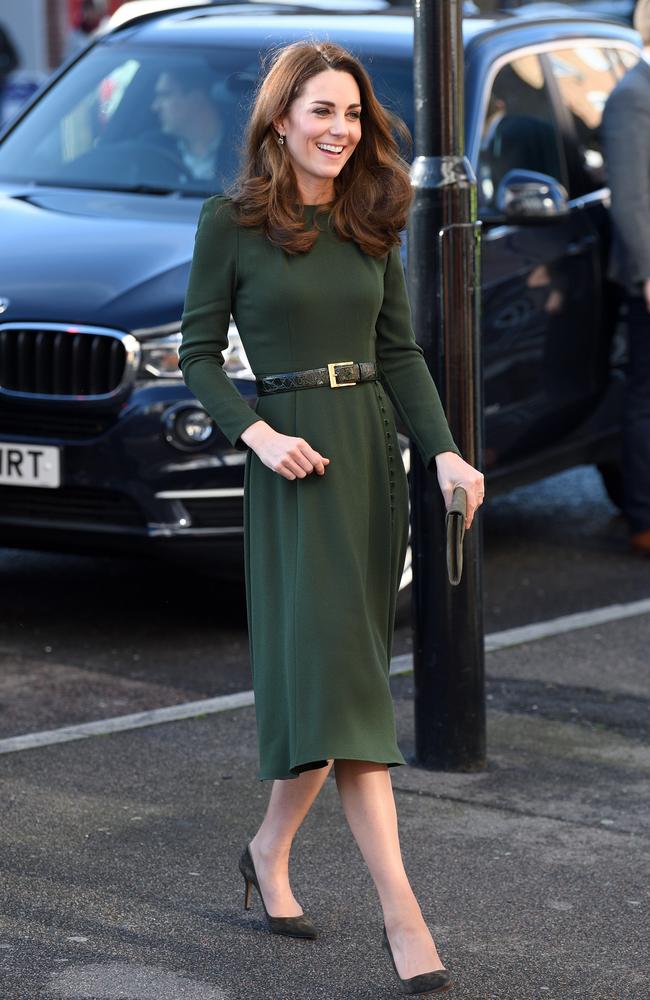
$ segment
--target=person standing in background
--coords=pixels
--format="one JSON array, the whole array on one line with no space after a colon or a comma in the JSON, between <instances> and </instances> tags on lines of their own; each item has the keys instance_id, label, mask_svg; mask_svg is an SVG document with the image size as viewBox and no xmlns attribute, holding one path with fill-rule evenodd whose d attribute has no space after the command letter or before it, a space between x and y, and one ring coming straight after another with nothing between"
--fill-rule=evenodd
<instances>
[{"instance_id":1,"label":"person standing in background","mask_svg":"<svg viewBox=\"0 0 650 1000\"><path fill-rule=\"evenodd\" d=\"M608 276L625 288L628 313L629 361L625 399L623 442L624 512L630 528L630 545L635 552L650 557L650 0L639 0L634 13L634 26L641 36L644 44L643 56L615 87L607 101L602 120L602 134L610 187L613 236Z\"/></svg>"},{"instance_id":2,"label":"person standing in background","mask_svg":"<svg viewBox=\"0 0 650 1000\"><path fill-rule=\"evenodd\" d=\"M0 123L2 120L2 104L6 83L9 76L19 65L19 60L17 52L8 32L0 22Z\"/></svg>"},{"instance_id":3,"label":"person standing in background","mask_svg":"<svg viewBox=\"0 0 650 1000\"><path fill-rule=\"evenodd\" d=\"M106 0L81 0L80 6L72 23L71 29L68 33L66 41L65 57L67 58L88 45L101 24L107 12L106 5Z\"/></svg>"}]
</instances>

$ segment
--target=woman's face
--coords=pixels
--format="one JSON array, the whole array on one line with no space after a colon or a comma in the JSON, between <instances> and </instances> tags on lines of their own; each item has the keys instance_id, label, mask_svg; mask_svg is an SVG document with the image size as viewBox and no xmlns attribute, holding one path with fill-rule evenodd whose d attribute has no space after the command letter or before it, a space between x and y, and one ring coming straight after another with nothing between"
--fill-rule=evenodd
<instances>
[{"instance_id":1,"label":"woman's face","mask_svg":"<svg viewBox=\"0 0 650 1000\"><path fill-rule=\"evenodd\" d=\"M274 123L278 133L285 136L285 150L291 159L303 200L307 203L321 201L333 195L333 181L353 154L361 138L361 111L359 86L353 76L347 72L327 69L308 80L301 94L292 103L283 119Z\"/></svg>"}]
</instances>

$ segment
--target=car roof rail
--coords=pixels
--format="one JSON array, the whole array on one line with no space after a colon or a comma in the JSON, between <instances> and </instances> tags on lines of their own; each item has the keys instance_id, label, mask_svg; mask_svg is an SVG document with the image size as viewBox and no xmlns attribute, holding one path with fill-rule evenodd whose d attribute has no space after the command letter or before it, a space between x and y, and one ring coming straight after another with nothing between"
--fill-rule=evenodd
<instances>
[{"instance_id":1,"label":"car roof rail","mask_svg":"<svg viewBox=\"0 0 650 1000\"><path fill-rule=\"evenodd\" d=\"M521 19L550 20L550 19L601 21L609 22L613 20L622 23L620 18L593 11L587 8L575 10L571 3L565 3L560 0L540 0L518 7L509 9L508 13L514 17Z\"/></svg>"},{"instance_id":2,"label":"car roof rail","mask_svg":"<svg viewBox=\"0 0 650 1000\"><path fill-rule=\"evenodd\" d=\"M581 25L585 23L604 25L634 34L632 27L616 15L606 15L585 10L574 10L570 4L555 0L542 0L542 2L534 2L521 7L502 10L486 19L492 22L485 34L492 33L496 34L510 30L519 24L522 28L531 20L540 25L559 24L566 25Z\"/></svg>"},{"instance_id":3,"label":"car roof rail","mask_svg":"<svg viewBox=\"0 0 650 1000\"><path fill-rule=\"evenodd\" d=\"M98 37L110 35L167 15L186 14L204 16L220 12L229 13L264 12L295 14L324 13L345 14L403 12L412 8L411 0L345 0L265 0L199 0L184 2L180 0L161 0L161 4L151 0L151 5L145 0L137 1L133 5L137 11L129 16L128 5L118 8L115 13L97 33Z\"/></svg>"},{"instance_id":4,"label":"car roof rail","mask_svg":"<svg viewBox=\"0 0 650 1000\"><path fill-rule=\"evenodd\" d=\"M137 2L131 4L126 4L118 8L115 13L97 30L97 37L115 34L151 20L173 14L186 13L212 7L217 8L221 6L234 6L233 0L199 0L199 2L170 2L169 6L164 6L164 1L159 5L152 0L151 9L146 9L147 5L146 0L141 4ZM129 10L131 6L142 11L129 16ZM245 2L235 6L245 6Z\"/></svg>"}]
</instances>

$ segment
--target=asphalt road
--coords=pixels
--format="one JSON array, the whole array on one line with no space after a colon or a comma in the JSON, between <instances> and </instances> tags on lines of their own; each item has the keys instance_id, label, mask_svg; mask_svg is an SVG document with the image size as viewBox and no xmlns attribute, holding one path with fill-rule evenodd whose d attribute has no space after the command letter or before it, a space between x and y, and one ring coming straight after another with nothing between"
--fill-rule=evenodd
<instances>
[{"instance_id":1,"label":"asphalt road","mask_svg":"<svg viewBox=\"0 0 650 1000\"><path fill-rule=\"evenodd\" d=\"M308 949L265 933L259 900L244 914L237 855L258 823L267 793L256 779L257 747L253 706L6 755L2 759L3 810L0 825L0 1000L261 1000L310 998L393 998L399 989L380 946L381 917L374 890L344 822L331 777L300 832L291 872L304 906L317 917L321 935ZM393 775L407 868L455 983L457 1000L648 1000L646 886L648 882L648 660L649 613L491 651L487 655L487 767L469 773L433 771L410 765ZM205 578L156 563L0 553L0 717L4 736L182 702L250 685L242 589L220 587ZM627 552L625 531L591 470L579 470L491 502L483 514L486 540L486 625L489 632L650 595L650 563ZM392 679L399 740L407 761L414 760L413 677L405 674ZM398 632L395 652L409 649L409 631Z\"/></svg>"},{"instance_id":2,"label":"asphalt road","mask_svg":"<svg viewBox=\"0 0 650 1000\"><path fill-rule=\"evenodd\" d=\"M208 576L156 560L80 557L0 550L0 738L214 696L251 687L243 587L216 583ZM488 633L589 609L650 596L650 561L629 555L624 523L606 497L595 470L584 467L488 501L482 513L485 543L485 628ZM396 630L394 654L411 651L410 628L406 625Z\"/></svg>"},{"instance_id":3,"label":"asphalt road","mask_svg":"<svg viewBox=\"0 0 650 1000\"><path fill-rule=\"evenodd\" d=\"M237 858L259 823L269 790L258 781L254 708L249 707L10 754L1 758L2 806L0 821L0 1000L390 1000L402 995L381 944L381 914L375 889L345 822L332 774L299 831L291 861L291 878L298 898L320 928L317 941L301 942L268 934L258 896L246 913ZM650 640L650 614L636 619L637 645L629 644L629 620L488 653L487 767L467 772L432 771L412 764L391 773L407 871L454 984L453 1000L649 1000L647 887L650 883L648 675L643 655ZM414 753L412 677L393 678L398 740L408 762Z\"/></svg>"}]
</instances>

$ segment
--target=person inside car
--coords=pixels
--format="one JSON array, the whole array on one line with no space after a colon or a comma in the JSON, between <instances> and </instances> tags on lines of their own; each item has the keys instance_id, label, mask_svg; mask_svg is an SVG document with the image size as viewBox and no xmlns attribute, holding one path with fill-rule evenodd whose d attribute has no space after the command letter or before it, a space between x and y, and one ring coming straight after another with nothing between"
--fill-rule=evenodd
<instances>
[{"instance_id":1,"label":"person inside car","mask_svg":"<svg viewBox=\"0 0 650 1000\"><path fill-rule=\"evenodd\" d=\"M208 69L198 66L181 70L173 68L160 73L156 83L152 109L158 117L163 135L163 146L178 157L180 170L191 180L215 181L219 173L224 128L221 113L211 94L215 79Z\"/></svg>"}]
</instances>

